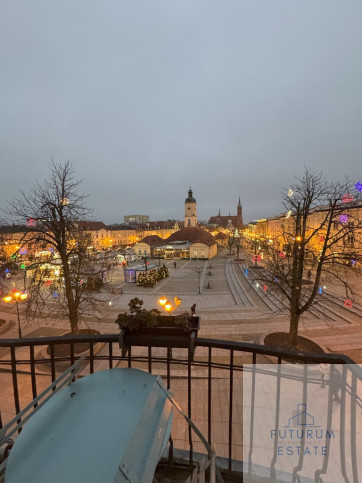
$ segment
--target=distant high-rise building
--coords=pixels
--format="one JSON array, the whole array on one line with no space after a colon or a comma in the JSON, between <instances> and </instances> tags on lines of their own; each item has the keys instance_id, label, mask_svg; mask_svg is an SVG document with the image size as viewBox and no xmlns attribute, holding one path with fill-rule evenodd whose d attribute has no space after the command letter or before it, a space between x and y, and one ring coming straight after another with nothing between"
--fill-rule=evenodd
<instances>
[{"instance_id":1,"label":"distant high-rise building","mask_svg":"<svg viewBox=\"0 0 362 483\"><path fill-rule=\"evenodd\" d=\"M141 215L137 214L135 215L125 215L124 218L124 223L128 224L129 223L136 223L138 224L145 223L149 222L149 216L147 215Z\"/></svg>"},{"instance_id":2,"label":"distant high-rise building","mask_svg":"<svg viewBox=\"0 0 362 483\"><path fill-rule=\"evenodd\" d=\"M185 208L184 227L193 227L197 226L197 207L196 200L193 196L193 193L190 186L190 188L188 192L188 196L185 200Z\"/></svg>"}]
</instances>

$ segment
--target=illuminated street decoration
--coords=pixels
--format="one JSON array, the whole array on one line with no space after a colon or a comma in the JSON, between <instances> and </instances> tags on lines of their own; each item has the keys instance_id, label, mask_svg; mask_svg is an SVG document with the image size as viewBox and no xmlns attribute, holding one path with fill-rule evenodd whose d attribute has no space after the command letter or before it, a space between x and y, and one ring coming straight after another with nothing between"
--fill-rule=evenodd
<instances>
[{"instance_id":1,"label":"illuminated street decoration","mask_svg":"<svg viewBox=\"0 0 362 483\"><path fill-rule=\"evenodd\" d=\"M349 219L348 215L344 214L342 214L339 218L340 222L342 223L346 223L348 220Z\"/></svg>"},{"instance_id":2,"label":"illuminated street decoration","mask_svg":"<svg viewBox=\"0 0 362 483\"><path fill-rule=\"evenodd\" d=\"M351 265L354 266L356 265L356 260L354 259L351 260Z\"/></svg>"},{"instance_id":3,"label":"illuminated street decoration","mask_svg":"<svg viewBox=\"0 0 362 483\"><path fill-rule=\"evenodd\" d=\"M322 294L322 287L320 286L318 290L318 293L321 294Z\"/></svg>"},{"instance_id":4,"label":"illuminated street decoration","mask_svg":"<svg viewBox=\"0 0 362 483\"><path fill-rule=\"evenodd\" d=\"M65 206L69 204L69 200L67 198L63 198L61 203L62 203L63 206Z\"/></svg>"},{"instance_id":5,"label":"illuminated street decoration","mask_svg":"<svg viewBox=\"0 0 362 483\"><path fill-rule=\"evenodd\" d=\"M362 192L362 184L361 182L357 182L355 185L355 187L358 191Z\"/></svg>"},{"instance_id":6,"label":"illuminated street decoration","mask_svg":"<svg viewBox=\"0 0 362 483\"><path fill-rule=\"evenodd\" d=\"M286 215L286 219L287 219L291 216L292 212L293 211L289 210Z\"/></svg>"},{"instance_id":7,"label":"illuminated street decoration","mask_svg":"<svg viewBox=\"0 0 362 483\"><path fill-rule=\"evenodd\" d=\"M285 258L285 256L286 256L284 252L280 252L279 254L280 258Z\"/></svg>"},{"instance_id":8,"label":"illuminated street decoration","mask_svg":"<svg viewBox=\"0 0 362 483\"><path fill-rule=\"evenodd\" d=\"M347 194L342 197L342 201L343 203L347 203L353 201L353 199L354 199L352 195L348 194Z\"/></svg>"},{"instance_id":9,"label":"illuminated street decoration","mask_svg":"<svg viewBox=\"0 0 362 483\"><path fill-rule=\"evenodd\" d=\"M293 193L292 189L289 189L288 192L288 197L290 197L294 194Z\"/></svg>"},{"instance_id":10,"label":"illuminated street decoration","mask_svg":"<svg viewBox=\"0 0 362 483\"><path fill-rule=\"evenodd\" d=\"M29 226L36 226L36 220L32 218L27 218L27 220L26 225Z\"/></svg>"},{"instance_id":11,"label":"illuminated street decoration","mask_svg":"<svg viewBox=\"0 0 362 483\"><path fill-rule=\"evenodd\" d=\"M320 242L324 242L325 240L325 238L322 234L319 239L320 239Z\"/></svg>"},{"instance_id":12,"label":"illuminated street decoration","mask_svg":"<svg viewBox=\"0 0 362 483\"><path fill-rule=\"evenodd\" d=\"M25 247L21 247L23 248L20 248L19 253L20 254L22 255L27 254L27 249Z\"/></svg>"},{"instance_id":13,"label":"illuminated street decoration","mask_svg":"<svg viewBox=\"0 0 362 483\"><path fill-rule=\"evenodd\" d=\"M346 299L345 301L344 299L344 306L348 308L351 308L353 305L352 301L350 299Z\"/></svg>"},{"instance_id":14,"label":"illuminated street decoration","mask_svg":"<svg viewBox=\"0 0 362 483\"><path fill-rule=\"evenodd\" d=\"M245 268L245 276L249 275L248 274L248 270L249 269Z\"/></svg>"},{"instance_id":15,"label":"illuminated street decoration","mask_svg":"<svg viewBox=\"0 0 362 483\"><path fill-rule=\"evenodd\" d=\"M264 292L268 291L267 290L267 286L268 285L264 284L263 289Z\"/></svg>"}]
</instances>

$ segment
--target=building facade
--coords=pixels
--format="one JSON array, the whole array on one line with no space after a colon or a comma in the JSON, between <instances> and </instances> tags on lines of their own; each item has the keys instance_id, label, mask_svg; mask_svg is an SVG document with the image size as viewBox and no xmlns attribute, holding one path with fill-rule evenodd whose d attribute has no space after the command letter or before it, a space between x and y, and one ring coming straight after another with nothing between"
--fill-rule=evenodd
<instances>
[{"instance_id":1,"label":"building facade","mask_svg":"<svg viewBox=\"0 0 362 483\"><path fill-rule=\"evenodd\" d=\"M237 206L237 215L221 215L220 209L217 216L214 216L209 219L208 224L215 227L221 227L225 229L233 230L236 229L240 230L243 228L242 207L240 197Z\"/></svg>"},{"instance_id":2,"label":"building facade","mask_svg":"<svg viewBox=\"0 0 362 483\"><path fill-rule=\"evenodd\" d=\"M136 214L134 215L125 215L124 218L124 222L125 224L134 223L140 224L149 222L149 217L148 215L144 215Z\"/></svg>"}]
</instances>

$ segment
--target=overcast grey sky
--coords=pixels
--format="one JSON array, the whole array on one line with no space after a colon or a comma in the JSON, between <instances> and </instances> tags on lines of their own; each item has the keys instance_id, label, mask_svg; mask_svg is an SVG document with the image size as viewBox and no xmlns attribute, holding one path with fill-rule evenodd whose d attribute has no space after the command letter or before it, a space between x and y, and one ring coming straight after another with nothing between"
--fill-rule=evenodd
<instances>
[{"instance_id":1,"label":"overcast grey sky","mask_svg":"<svg viewBox=\"0 0 362 483\"><path fill-rule=\"evenodd\" d=\"M281 193L306 166L322 171L333 180L346 175L361 181L362 118L362 0L356 0L97 0L2 0L0 7L0 141L1 177L0 206L38 179L46 177L51 155L56 162L71 160L95 211L95 218L110 223L123 221L123 214L146 213L153 219L183 218L183 204L190 184L198 203L198 219L207 219L221 210L221 214L235 213L239 195L243 206L244 221L281 212Z\"/></svg>"}]
</instances>

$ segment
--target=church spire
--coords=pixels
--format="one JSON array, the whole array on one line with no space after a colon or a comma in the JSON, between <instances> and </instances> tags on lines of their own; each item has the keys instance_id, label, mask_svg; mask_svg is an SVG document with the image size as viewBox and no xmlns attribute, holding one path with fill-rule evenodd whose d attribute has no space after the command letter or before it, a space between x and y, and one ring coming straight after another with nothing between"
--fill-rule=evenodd
<instances>
[{"instance_id":1,"label":"church spire","mask_svg":"<svg viewBox=\"0 0 362 483\"><path fill-rule=\"evenodd\" d=\"M220 217L221 216L220 207L219 210L218 216Z\"/></svg>"},{"instance_id":2,"label":"church spire","mask_svg":"<svg viewBox=\"0 0 362 483\"><path fill-rule=\"evenodd\" d=\"M242 208L240 199L240 195L239 198L239 199L237 207L237 216L240 221L242 218Z\"/></svg>"}]
</instances>

